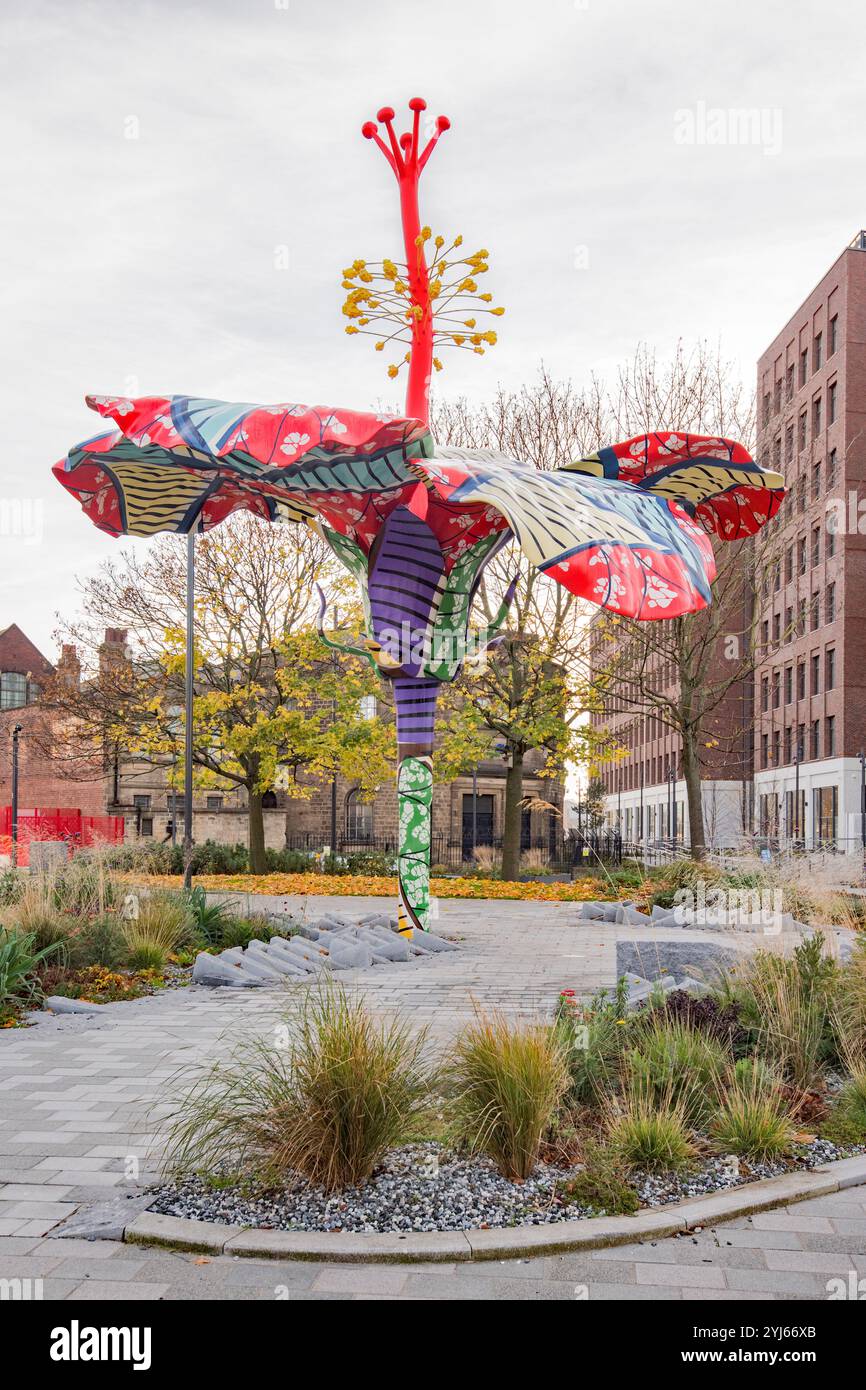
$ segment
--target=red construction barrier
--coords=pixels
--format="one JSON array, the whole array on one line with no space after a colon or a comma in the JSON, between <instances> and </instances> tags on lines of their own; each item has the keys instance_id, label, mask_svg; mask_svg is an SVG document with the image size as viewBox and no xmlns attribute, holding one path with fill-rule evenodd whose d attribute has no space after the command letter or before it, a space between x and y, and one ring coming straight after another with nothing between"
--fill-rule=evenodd
<instances>
[{"instance_id":1,"label":"red construction barrier","mask_svg":"<svg viewBox=\"0 0 866 1390\"><path fill-rule=\"evenodd\" d=\"M29 865L29 846L32 841L67 841L70 855L77 849L101 843L120 844L124 839L124 817L104 816L84 816L78 808L46 808L18 809L18 863L22 866ZM0 808L0 855L12 856L12 807L8 805Z\"/></svg>"}]
</instances>

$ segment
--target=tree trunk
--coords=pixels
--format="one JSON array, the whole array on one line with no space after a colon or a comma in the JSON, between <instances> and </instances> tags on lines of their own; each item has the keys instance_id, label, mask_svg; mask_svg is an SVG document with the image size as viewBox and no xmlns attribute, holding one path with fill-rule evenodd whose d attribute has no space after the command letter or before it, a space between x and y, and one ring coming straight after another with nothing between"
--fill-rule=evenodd
<instances>
[{"instance_id":1,"label":"tree trunk","mask_svg":"<svg viewBox=\"0 0 866 1390\"><path fill-rule=\"evenodd\" d=\"M506 773L503 827L502 879L506 881L514 881L519 877L522 813L524 752L512 750L511 761Z\"/></svg>"},{"instance_id":2,"label":"tree trunk","mask_svg":"<svg viewBox=\"0 0 866 1390\"><path fill-rule=\"evenodd\" d=\"M701 770L695 731L688 728L683 731L682 746L683 775L686 785L692 858L702 861L706 856L706 849L702 799Z\"/></svg>"},{"instance_id":3,"label":"tree trunk","mask_svg":"<svg viewBox=\"0 0 866 1390\"><path fill-rule=\"evenodd\" d=\"M262 791L249 791L248 796L249 849L250 870L256 874L266 873L264 823L262 805Z\"/></svg>"}]
</instances>

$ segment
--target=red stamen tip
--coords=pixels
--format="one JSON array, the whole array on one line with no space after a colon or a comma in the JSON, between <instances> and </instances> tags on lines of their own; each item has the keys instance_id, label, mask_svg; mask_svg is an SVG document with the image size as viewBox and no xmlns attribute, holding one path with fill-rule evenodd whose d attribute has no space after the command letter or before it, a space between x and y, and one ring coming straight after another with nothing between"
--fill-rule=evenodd
<instances>
[{"instance_id":1,"label":"red stamen tip","mask_svg":"<svg viewBox=\"0 0 866 1390\"><path fill-rule=\"evenodd\" d=\"M388 122L393 120L395 112L393 108L387 107L382 107L377 113L377 120L383 122Z\"/></svg>"},{"instance_id":2,"label":"red stamen tip","mask_svg":"<svg viewBox=\"0 0 866 1390\"><path fill-rule=\"evenodd\" d=\"M407 132L399 137L399 143L404 150L408 149L412 144L412 135Z\"/></svg>"},{"instance_id":3,"label":"red stamen tip","mask_svg":"<svg viewBox=\"0 0 866 1390\"><path fill-rule=\"evenodd\" d=\"M426 102L423 98L417 97L411 99L408 104L411 111L424 111L428 107Z\"/></svg>"},{"instance_id":4,"label":"red stamen tip","mask_svg":"<svg viewBox=\"0 0 866 1390\"><path fill-rule=\"evenodd\" d=\"M373 139L377 132L377 127L375 123L371 121L367 121L363 125L361 129L362 134L366 139Z\"/></svg>"},{"instance_id":5,"label":"red stamen tip","mask_svg":"<svg viewBox=\"0 0 866 1390\"><path fill-rule=\"evenodd\" d=\"M449 130L451 125L450 119L445 116L440 115L437 119L437 129L440 133Z\"/></svg>"}]
</instances>

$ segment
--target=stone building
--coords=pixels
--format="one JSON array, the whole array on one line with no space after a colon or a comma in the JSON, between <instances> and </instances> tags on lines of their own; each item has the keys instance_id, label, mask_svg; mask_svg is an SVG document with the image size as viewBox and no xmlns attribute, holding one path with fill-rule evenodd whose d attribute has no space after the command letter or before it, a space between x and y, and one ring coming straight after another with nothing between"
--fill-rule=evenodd
<instances>
[{"instance_id":1,"label":"stone building","mask_svg":"<svg viewBox=\"0 0 866 1390\"><path fill-rule=\"evenodd\" d=\"M182 748L179 743L177 764L168 759L158 765L113 749L97 750L88 766L73 767L49 756L52 740L45 737L46 710L40 705L40 685L57 672L78 683L82 673L73 647L65 647L55 669L14 624L0 635L0 659L5 705L0 717L0 738L8 742L7 728L16 720L22 723L19 802L23 806L77 806L88 814L105 814L124 817L126 841L183 839ZM294 847L320 850L331 843L334 823L338 849L391 848L396 844L396 791L393 781L382 787L370 801L362 800L355 784L338 777L336 783L308 781L309 798L294 796L277 784L264 797L265 843L270 848ZM481 762L474 774L435 784L433 807L433 858L456 867L472 850L474 822L476 846L497 846L502 836L506 765L501 757ZM241 788L194 790L194 837L199 842L210 839L223 844L248 843L246 796ZM562 836L563 783L537 776L542 756L530 753L525 761L524 796L552 804L559 814L537 809L523 812L522 847L548 853ZM127 637L125 630L108 628L99 651L100 663L124 660ZM0 767L0 806L10 802L8 755ZM367 712L390 718L392 712L382 705ZM28 740L28 722L35 736Z\"/></svg>"}]
</instances>

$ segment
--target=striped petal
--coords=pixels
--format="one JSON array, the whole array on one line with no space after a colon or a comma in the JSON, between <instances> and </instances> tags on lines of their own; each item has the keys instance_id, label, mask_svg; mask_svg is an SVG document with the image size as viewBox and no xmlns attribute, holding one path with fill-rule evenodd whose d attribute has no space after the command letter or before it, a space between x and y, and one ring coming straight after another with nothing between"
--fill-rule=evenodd
<instances>
[{"instance_id":1,"label":"striped petal","mask_svg":"<svg viewBox=\"0 0 866 1390\"><path fill-rule=\"evenodd\" d=\"M567 466L566 471L630 484L653 495L679 501L707 531L725 540L737 540L753 534L776 514L786 494L783 476L758 465L742 445L731 439L672 431L661 431L634 437Z\"/></svg>"},{"instance_id":2,"label":"striped petal","mask_svg":"<svg viewBox=\"0 0 866 1390\"><path fill-rule=\"evenodd\" d=\"M712 548L705 534L678 502L642 492L630 485L570 472L540 472L501 456L443 448L432 460L419 460L413 467L449 506L487 504L503 515L528 560L576 595L630 617L645 619L679 616L706 607L715 570Z\"/></svg>"}]
</instances>

